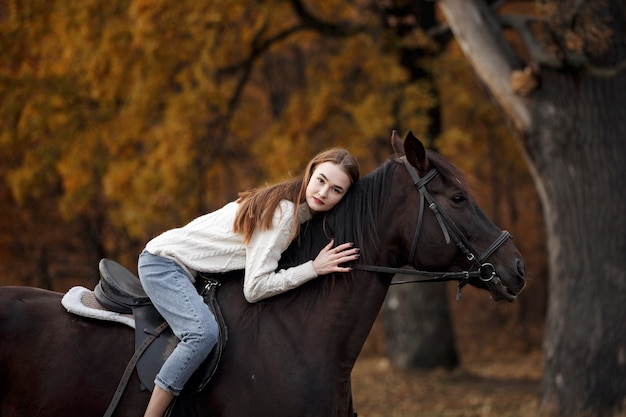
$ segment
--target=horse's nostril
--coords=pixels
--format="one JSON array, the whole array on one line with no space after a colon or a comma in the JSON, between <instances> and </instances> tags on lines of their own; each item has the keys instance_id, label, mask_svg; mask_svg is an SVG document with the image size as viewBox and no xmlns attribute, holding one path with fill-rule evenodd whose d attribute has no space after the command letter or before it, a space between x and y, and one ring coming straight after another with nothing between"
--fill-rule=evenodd
<instances>
[{"instance_id":1,"label":"horse's nostril","mask_svg":"<svg viewBox=\"0 0 626 417\"><path fill-rule=\"evenodd\" d=\"M516 263L518 274L523 277L524 275L524 265L523 261L518 259Z\"/></svg>"}]
</instances>

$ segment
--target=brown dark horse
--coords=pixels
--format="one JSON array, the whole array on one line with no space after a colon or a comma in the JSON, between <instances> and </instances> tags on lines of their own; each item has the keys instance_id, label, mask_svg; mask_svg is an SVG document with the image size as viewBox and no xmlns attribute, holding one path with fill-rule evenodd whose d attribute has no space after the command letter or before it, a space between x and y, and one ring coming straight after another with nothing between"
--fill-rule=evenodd
<instances>
[{"instance_id":1,"label":"brown dark horse","mask_svg":"<svg viewBox=\"0 0 626 417\"><path fill-rule=\"evenodd\" d=\"M248 304L242 296L242 272L237 272L220 287L218 295L229 330L229 341L216 374L206 388L197 395L196 406L200 416L225 417L352 417L351 371L386 295L394 270L378 270L366 266L398 267L407 264L424 271L460 271L461 284L469 283L488 289L494 299L512 300L524 287L523 262L520 254L508 236L489 221L469 194L458 171L440 156L426 151L420 141L410 133L404 141L405 158L394 158L363 178L358 185L352 188L334 211L306 226L284 257L283 264L288 265L311 259L332 236L339 242L357 242L363 254L351 273L320 277L295 290L256 304ZM58 416L103 416L133 350L133 331L126 326L77 317L66 312L60 302L62 294L34 288L0 287L0 417ZM134 374L117 408L115 416L141 416L150 394L140 390L138 378ZM422 180L411 174L414 169Z\"/></svg>"}]
</instances>

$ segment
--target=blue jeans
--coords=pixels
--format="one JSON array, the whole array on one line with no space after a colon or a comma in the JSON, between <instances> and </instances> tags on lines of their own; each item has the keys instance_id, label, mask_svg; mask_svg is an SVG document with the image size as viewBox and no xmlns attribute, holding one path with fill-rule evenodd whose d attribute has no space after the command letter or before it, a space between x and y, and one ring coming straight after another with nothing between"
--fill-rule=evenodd
<instances>
[{"instance_id":1,"label":"blue jeans","mask_svg":"<svg viewBox=\"0 0 626 417\"><path fill-rule=\"evenodd\" d=\"M154 381L157 386L177 396L193 373L207 357L218 340L219 330L215 317L196 290L188 275L180 265L172 260L151 254L144 250L139 257L138 266L139 277L145 291L158 311L167 322L174 333L180 341L170 356L163 365Z\"/></svg>"}]
</instances>

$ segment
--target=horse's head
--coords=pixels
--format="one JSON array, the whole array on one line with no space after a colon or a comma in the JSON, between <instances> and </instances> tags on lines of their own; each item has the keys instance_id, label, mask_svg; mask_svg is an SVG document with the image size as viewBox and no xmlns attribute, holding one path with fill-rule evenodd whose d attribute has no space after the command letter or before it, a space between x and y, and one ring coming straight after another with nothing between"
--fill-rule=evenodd
<instances>
[{"instance_id":1,"label":"horse's head","mask_svg":"<svg viewBox=\"0 0 626 417\"><path fill-rule=\"evenodd\" d=\"M468 282L478 287L488 289L495 300L515 300L516 296L525 287L523 258L510 238L509 232L503 232L490 221L469 193L458 170L438 154L426 150L421 142L410 131L403 142L394 130L392 137L392 144L399 160L406 168L396 181L404 181L405 185L394 187L401 195L395 199L404 201L396 210L395 216L402 216L401 229L394 232L402 236L398 249L409 255L404 261L418 269L434 271L452 267L456 270L468 271L466 280L461 279L461 286Z\"/></svg>"}]
</instances>

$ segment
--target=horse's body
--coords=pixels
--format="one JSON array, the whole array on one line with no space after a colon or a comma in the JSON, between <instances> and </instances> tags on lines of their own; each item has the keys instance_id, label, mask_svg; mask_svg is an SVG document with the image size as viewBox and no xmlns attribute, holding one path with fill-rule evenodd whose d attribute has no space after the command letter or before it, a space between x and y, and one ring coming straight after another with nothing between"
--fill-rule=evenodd
<instances>
[{"instance_id":1,"label":"horse's body","mask_svg":"<svg viewBox=\"0 0 626 417\"><path fill-rule=\"evenodd\" d=\"M392 277L391 273L367 272L355 269L352 273L321 277L297 289L256 304L247 304L242 295L242 274L237 272L223 280L218 297L229 331L229 341L216 374L205 389L197 395L196 403L199 416L226 417L329 417L333 416L352 417L351 370L382 304ZM85 319L67 313L60 304L61 294L25 287L0 287L0 417L57 416L102 416L133 351L133 331L122 325ZM434 215L428 211L424 214L414 259L408 259L418 221L419 195L406 169L395 159L364 178L325 219L316 217L303 231L283 260L284 266L312 258L332 235L338 243L351 240L363 248L360 262L395 267L409 264L419 269L434 270L467 268L469 263L454 245L446 243ZM426 159L422 145L412 135L404 142L408 160L422 176L435 164L441 174L427 186L440 206L462 230L474 247L484 250L500 235L500 230L485 217L457 178L457 172L448 163L433 155ZM499 291L516 294L523 288L523 266L520 255L511 241L505 241L489 259L503 284ZM141 416L150 394L140 391L138 378L134 374L116 411L116 416ZM491 291L494 298L503 298L497 291Z\"/></svg>"}]
</instances>

